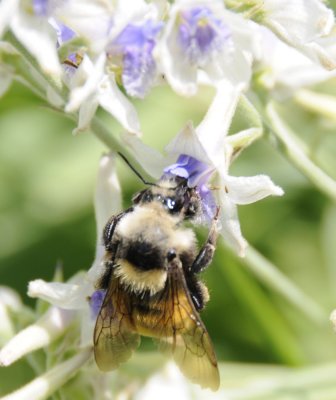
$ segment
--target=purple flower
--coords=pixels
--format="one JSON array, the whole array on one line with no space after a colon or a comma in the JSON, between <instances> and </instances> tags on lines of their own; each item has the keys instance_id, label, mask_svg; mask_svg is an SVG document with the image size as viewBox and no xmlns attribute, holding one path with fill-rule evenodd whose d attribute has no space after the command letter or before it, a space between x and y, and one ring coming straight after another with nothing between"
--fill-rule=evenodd
<instances>
[{"instance_id":1,"label":"purple flower","mask_svg":"<svg viewBox=\"0 0 336 400\"><path fill-rule=\"evenodd\" d=\"M156 37L162 28L162 23L156 23L151 20L147 20L143 25L128 24L111 44L108 50L108 54L122 58L122 82L127 93L132 96L142 98L147 94L155 77L156 71L156 64L153 55L153 50L156 44Z\"/></svg>"},{"instance_id":2,"label":"purple flower","mask_svg":"<svg viewBox=\"0 0 336 400\"><path fill-rule=\"evenodd\" d=\"M55 22L53 25L56 30L58 41L58 45L60 46L64 43L70 40L76 36L76 33L71 29L65 25L59 22Z\"/></svg>"},{"instance_id":3,"label":"purple flower","mask_svg":"<svg viewBox=\"0 0 336 400\"><path fill-rule=\"evenodd\" d=\"M194 157L183 154L178 157L178 158L175 164L173 164L164 169L164 177L178 176L187 179L189 187L195 187L200 195L202 202L202 207L203 215L207 221L212 220L216 211L216 203L211 191L208 187L207 184L214 171L214 168L194 158Z\"/></svg>"},{"instance_id":4,"label":"purple flower","mask_svg":"<svg viewBox=\"0 0 336 400\"><path fill-rule=\"evenodd\" d=\"M231 32L228 26L219 19L215 17L212 11L206 7L196 7L189 10L180 12L180 23L178 33L178 38L179 44L191 64L202 65L208 62L209 60L215 52L221 51L224 45L228 43L231 45Z\"/></svg>"},{"instance_id":5,"label":"purple flower","mask_svg":"<svg viewBox=\"0 0 336 400\"><path fill-rule=\"evenodd\" d=\"M96 319L101 308L104 298L106 294L106 290L101 289L94 291L90 298L89 304L90 304L91 311L91 315L92 319Z\"/></svg>"},{"instance_id":6,"label":"purple flower","mask_svg":"<svg viewBox=\"0 0 336 400\"><path fill-rule=\"evenodd\" d=\"M48 0L33 0L33 8L35 15L44 17L48 15Z\"/></svg>"}]
</instances>

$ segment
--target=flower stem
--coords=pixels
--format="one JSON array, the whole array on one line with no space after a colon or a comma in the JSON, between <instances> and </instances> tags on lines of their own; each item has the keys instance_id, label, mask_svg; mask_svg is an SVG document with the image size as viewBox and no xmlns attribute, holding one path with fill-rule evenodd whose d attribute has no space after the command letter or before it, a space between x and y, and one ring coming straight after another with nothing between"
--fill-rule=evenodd
<instances>
[{"instance_id":1,"label":"flower stem","mask_svg":"<svg viewBox=\"0 0 336 400\"><path fill-rule=\"evenodd\" d=\"M307 295L300 289L265 257L249 244L246 252L246 256L241 261L262 281L275 290L301 311L309 318L316 323L323 324L327 322L330 314L326 311L309 296Z\"/></svg>"},{"instance_id":2,"label":"flower stem","mask_svg":"<svg viewBox=\"0 0 336 400\"><path fill-rule=\"evenodd\" d=\"M91 357L92 351L91 349L84 349L75 356L58 365L43 375L40 376L21 388L1 398L0 400L28 400L32 399L37 400L42 400L46 399L73 376L88 360Z\"/></svg>"},{"instance_id":3,"label":"flower stem","mask_svg":"<svg viewBox=\"0 0 336 400\"><path fill-rule=\"evenodd\" d=\"M56 81L53 77L49 76L42 71L37 61L27 50L15 36L11 31L8 31L5 36L6 41L8 41L20 54L24 60L25 63L31 67L27 70L32 70L36 78L35 82L40 88L44 86L50 85L65 102L66 98L67 98L66 89L61 82ZM25 78L27 78L27 71L19 69L21 74L22 73ZM41 86L41 82L45 82L43 86ZM30 79L29 81L30 85L32 83ZM43 97L45 100L45 95Z\"/></svg>"},{"instance_id":4,"label":"flower stem","mask_svg":"<svg viewBox=\"0 0 336 400\"><path fill-rule=\"evenodd\" d=\"M94 116L91 122L90 129L93 134L110 149L115 152L122 153L123 156L130 162L132 166L136 165L136 170L140 172L143 177L150 178L146 172L143 168L137 161L132 154L128 149L116 135L111 134L110 130L106 127L103 121L98 117Z\"/></svg>"},{"instance_id":5,"label":"flower stem","mask_svg":"<svg viewBox=\"0 0 336 400\"><path fill-rule=\"evenodd\" d=\"M295 136L284 123L272 103L269 103L266 108L266 113L268 125L272 134L277 140L281 150L294 165L322 192L335 202L336 202L336 182L315 164L314 164L304 152L297 141L295 140Z\"/></svg>"},{"instance_id":6,"label":"flower stem","mask_svg":"<svg viewBox=\"0 0 336 400\"><path fill-rule=\"evenodd\" d=\"M336 106L336 101L335 96L324 94L317 93L306 89L302 89L297 91L294 95L294 100L303 107L307 110L316 113L329 119L335 121L336 119L336 112L335 114Z\"/></svg>"}]
</instances>

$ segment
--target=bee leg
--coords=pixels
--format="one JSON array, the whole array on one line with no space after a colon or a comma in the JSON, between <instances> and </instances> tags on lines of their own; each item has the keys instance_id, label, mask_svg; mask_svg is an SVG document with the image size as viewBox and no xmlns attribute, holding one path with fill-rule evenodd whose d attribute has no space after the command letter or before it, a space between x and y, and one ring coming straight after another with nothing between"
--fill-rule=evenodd
<instances>
[{"instance_id":1,"label":"bee leg","mask_svg":"<svg viewBox=\"0 0 336 400\"><path fill-rule=\"evenodd\" d=\"M200 250L193 263L189 268L189 272L196 273L202 272L206 267L208 267L212 260L216 246L216 243L218 235L217 220L218 222L219 207L212 221L211 227L209 232L208 237L205 243Z\"/></svg>"},{"instance_id":2,"label":"bee leg","mask_svg":"<svg viewBox=\"0 0 336 400\"><path fill-rule=\"evenodd\" d=\"M130 207L130 208L124 211L123 212L111 217L105 226L103 233L103 242L107 251L113 251L113 245L112 240L115 229L117 225L124 216L128 213L133 211L133 207Z\"/></svg>"},{"instance_id":3,"label":"bee leg","mask_svg":"<svg viewBox=\"0 0 336 400\"><path fill-rule=\"evenodd\" d=\"M105 269L103 273L96 283L96 287L100 289L107 289L109 285L111 275L115 262L115 258L120 241L118 240L113 240L113 236L117 225L124 216L129 212L133 211L132 207L121 213L111 217L105 226L103 233L103 241L108 257L106 257L105 265Z\"/></svg>"}]
</instances>

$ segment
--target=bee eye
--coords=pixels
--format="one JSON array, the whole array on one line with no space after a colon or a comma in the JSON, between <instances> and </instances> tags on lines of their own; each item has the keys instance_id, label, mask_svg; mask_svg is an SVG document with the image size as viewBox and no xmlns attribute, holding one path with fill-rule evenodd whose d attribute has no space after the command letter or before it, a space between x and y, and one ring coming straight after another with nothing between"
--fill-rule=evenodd
<instances>
[{"instance_id":1,"label":"bee eye","mask_svg":"<svg viewBox=\"0 0 336 400\"><path fill-rule=\"evenodd\" d=\"M143 198L143 201L146 202L151 202L153 198L152 197L151 193L147 192L147 194L146 192Z\"/></svg>"},{"instance_id":2,"label":"bee eye","mask_svg":"<svg viewBox=\"0 0 336 400\"><path fill-rule=\"evenodd\" d=\"M176 206L176 202L175 200L171 198L167 198L166 202L167 206L170 210L174 210Z\"/></svg>"}]
</instances>

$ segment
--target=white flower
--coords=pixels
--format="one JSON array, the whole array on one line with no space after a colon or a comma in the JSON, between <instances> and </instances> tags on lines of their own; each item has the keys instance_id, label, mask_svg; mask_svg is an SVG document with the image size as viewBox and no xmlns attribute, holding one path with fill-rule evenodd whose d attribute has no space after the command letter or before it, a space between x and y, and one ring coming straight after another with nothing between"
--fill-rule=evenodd
<instances>
[{"instance_id":1,"label":"white flower","mask_svg":"<svg viewBox=\"0 0 336 400\"><path fill-rule=\"evenodd\" d=\"M115 8L114 3L106 0L97 1L75 0L37 0L48 5L47 12L49 18L49 22L53 24L58 23L74 32L75 35L83 40L88 53L93 56L97 56L103 52L114 25L115 13Z\"/></svg>"},{"instance_id":2,"label":"white flower","mask_svg":"<svg viewBox=\"0 0 336 400\"><path fill-rule=\"evenodd\" d=\"M3 13L2 17L0 17L0 23L4 24L0 29L9 28L15 36L22 44L36 59L44 73L59 83L62 71L58 57L56 46L57 39L55 31L44 16L35 15L30 9L23 4L17 1L5 0L1 3L0 14ZM2 22L1 18L5 19Z\"/></svg>"},{"instance_id":3,"label":"white flower","mask_svg":"<svg viewBox=\"0 0 336 400\"><path fill-rule=\"evenodd\" d=\"M220 389L218 392L214 392L209 389L202 389L196 385L190 384L180 371L174 362L168 362L163 369L159 371L148 379L144 386L139 389L133 400L156 400L160 392L160 400L172 400L170 399L187 400L192 399L199 400L203 399L212 400L227 400L228 398L223 390Z\"/></svg>"},{"instance_id":4,"label":"white flower","mask_svg":"<svg viewBox=\"0 0 336 400\"><path fill-rule=\"evenodd\" d=\"M264 27L260 27L262 42L262 55L256 68L258 72L258 82L274 96L282 98L292 95L295 90L299 88L309 86L329 79L336 76L336 72L327 70L296 49L286 44L277 37L268 29Z\"/></svg>"},{"instance_id":5,"label":"white flower","mask_svg":"<svg viewBox=\"0 0 336 400\"><path fill-rule=\"evenodd\" d=\"M105 67L106 56L103 52L97 60L95 64L85 55L80 65L76 70L72 72L68 82L71 88L70 99L65 109L66 112L73 112L79 109L79 117L77 131L82 131L88 128L91 120L95 113L99 105L111 114L126 130L135 134L140 135L140 125L136 110L132 104L120 90L116 84L113 72L106 74Z\"/></svg>"},{"instance_id":6,"label":"white flower","mask_svg":"<svg viewBox=\"0 0 336 400\"><path fill-rule=\"evenodd\" d=\"M222 83L218 88L217 93L204 119L194 130L190 124L167 146L167 151L180 155L186 155L191 157L190 162L194 169L194 160L198 160L204 167L197 166L196 172L188 170L188 166L184 166L192 179L194 185L204 185L204 177L210 179L211 175L216 174L219 189L216 193L217 203L221 208L221 215L222 233L226 241L239 255L244 256L247 244L241 233L237 210L237 205L249 204L271 195L283 195L281 187L274 185L268 176L260 175L249 177L234 177L229 175L228 171L234 149L231 144L235 142L235 138L227 135L230 124L241 92L229 84ZM252 129L247 133L243 132L238 133L237 141L241 147L241 140L249 142L256 133ZM205 192L204 203L209 202L210 212L214 207L209 192Z\"/></svg>"},{"instance_id":7,"label":"white flower","mask_svg":"<svg viewBox=\"0 0 336 400\"><path fill-rule=\"evenodd\" d=\"M332 69L336 68L336 52L333 46L335 39L335 35L329 36L335 28L335 18L332 10L328 8L321 0L265 0L261 2L257 0L256 3L261 5L259 12L261 23L268 27L285 42L299 50L328 69Z\"/></svg>"},{"instance_id":8,"label":"white flower","mask_svg":"<svg viewBox=\"0 0 336 400\"><path fill-rule=\"evenodd\" d=\"M6 30L7 30L11 20L13 16L17 11L18 10L19 0L2 0L0 4L0 38L1 38Z\"/></svg>"},{"instance_id":9,"label":"white flower","mask_svg":"<svg viewBox=\"0 0 336 400\"><path fill-rule=\"evenodd\" d=\"M211 84L215 85L220 81L224 79L238 85L243 83L247 88L251 75L251 66L254 54L258 52L258 36L252 24L240 16L225 9L222 1L216 0L193 1L189 0L177 0L172 7L167 24L159 47L157 56L162 66L163 71L168 81L175 91L182 95L190 96L196 93L199 80L199 71L203 72Z\"/></svg>"},{"instance_id":10,"label":"white flower","mask_svg":"<svg viewBox=\"0 0 336 400\"><path fill-rule=\"evenodd\" d=\"M74 317L74 313L67 311L66 312L56 307L51 307L46 314L33 324L22 330L9 341L0 351L0 365L7 366L16 361L16 360L33 351L41 348L50 344L53 340L57 339L71 323Z\"/></svg>"},{"instance_id":11,"label":"white flower","mask_svg":"<svg viewBox=\"0 0 336 400\"><path fill-rule=\"evenodd\" d=\"M11 312L19 312L22 307L21 300L19 296L15 291L8 287L0 286L0 319L1 323L0 326L0 346L2 346L4 342L10 339L15 333L14 328L11 317ZM0 357L0 365L1 363L1 355Z\"/></svg>"},{"instance_id":12,"label":"white flower","mask_svg":"<svg viewBox=\"0 0 336 400\"><path fill-rule=\"evenodd\" d=\"M19 389L1 398L3 400L28 400L32 399L37 400L43 400L47 399L61 386L73 377L73 376L88 360L91 356L91 349L83 349L74 356L56 366L44 374L39 376L35 379Z\"/></svg>"}]
</instances>

